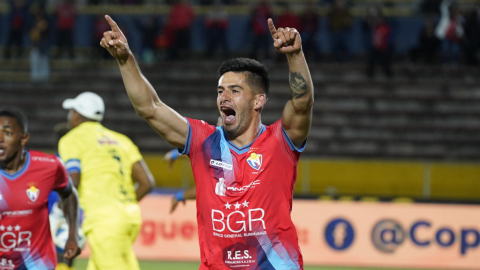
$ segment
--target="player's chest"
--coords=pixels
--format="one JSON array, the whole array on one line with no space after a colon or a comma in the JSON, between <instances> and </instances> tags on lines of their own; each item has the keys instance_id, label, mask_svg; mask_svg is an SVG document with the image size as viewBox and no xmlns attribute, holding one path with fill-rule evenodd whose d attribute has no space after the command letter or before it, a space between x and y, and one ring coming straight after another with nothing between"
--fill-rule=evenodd
<instances>
[{"instance_id":1,"label":"player's chest","mask_svg":"<svg viewBox=\"0 0 480 270\"><path fill-rule=\"evenodd\" d=\"M36 177L21 177L13 180L4 178L0 180L3 183L0 186L0 212L9 211L20 211L42 207L47 203L49 194L52 189L52 183L48 183L45 178L40 175Z\"/></svg>"},{"instance_id":2,"label":"player's chest","mask_svg":"<svg viewBox=\"0 0 480 270\"><path fill-rule=\"evenodd\" d=\"M280 162L285 159L285 154L277 148L268 148L260 144L251 147L246 151L242 153L238 153L233 150L230 151L231 157L231 164L228 164L221 160L210 160L210 168L214 173L210 174L212 177L211 181L215 186L215 192L217 195L230 196L235 196L257 192L265 193L272 189L276 189L277 185L272 185L272 183L278 182L278 176L285 175L282 171L286 168Z\"/></svg>"}]
</instances>

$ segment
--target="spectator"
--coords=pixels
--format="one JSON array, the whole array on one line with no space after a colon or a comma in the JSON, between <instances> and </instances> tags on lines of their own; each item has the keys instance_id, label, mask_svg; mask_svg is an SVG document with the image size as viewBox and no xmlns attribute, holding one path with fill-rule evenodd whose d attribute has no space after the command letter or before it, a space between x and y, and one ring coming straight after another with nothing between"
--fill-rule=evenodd
<instances>
[{"instance_id":1,"label":"spectator","mask_svg":"<svg viewBox=\"0 0 480 270\"><path fill-rule=\"evenodd\" d=\"M42 9L38 9L34 15L34 20L32 29L30 31L30 36L32 47L30 53L31 80L36 82L43 81L48 81L50 75L49 60L49 42L50 26L47 18L45 13Z\"/></svg>"},{"instance_id":2,"label":"spectator","mask_svg":"<svg viewBox=\"0 0 480 270\"><path fill-rule=\"evenodd\" d=\"M420 9L422 13L428 16L440 15L440 6L441 0L423 0L420 5Z\"/></svg>"},{"instance_id":3,"label":"spectator","mask_svg":"<svg viewBox=\"0 0 480 270\"><path fill-rule=\"evenodd\" d=\"M438 54L441 46L441 42L435 35L435 28L434 23L432 18L426 19L425 25L421 32L419 36L418 46L411 50L411 57L412 61L416 63L420 60L427 64L433 64L437 62Z\"/></svg>"},{"instance_id":4,"label":"spectator","mask_svg":"<svg viewBox=\"0 0 480 270\"><path fill-rule=\"evenodd\" d=\"M17 51L16 56L21 57L23 53L23 32L26 26L27 15L28 13L28 8L25 4L24 0L9 0L10 7L10 11L8 17L9 27L6 45L5 50L5 58L8 59L11 57L12 46L17 46Z\"/></svg>"},{"instance_id":5,"label":"spectator","mask_svg":"<svg viewBox=\"0 0 480 270\"><path fill-rule=\"evenodd\" d=\"M350 37L350 32L353 22L353 17L348 8L346 4L346 0L335 0L333 6L331 10L328 14L329 25L329 29L331 33L332 41L332 49L335 61L339 62L343 62L345 60L350 60L351 58L350 50L348 46Z\"/></svg>"},{"instance_id":6,"label":"spectator","mask_svg":"<svg viewBox=\"0 0 480 270\"><path fill-rule=\"evenodd\" d=\"M199 4L202 5L210 5L214 4L214 0L199 0Z\"/></svg>"},{"instance_id":7,"label":"spectator","mask_svg":"<svg viewBox=\"0 0 480 270\"><path fill-rule=\"evenodd\" d=\"M301 16L301 34L303 46L303 50L308 59L311 55L316 61L320 61L320 52L319 47L317 41L317 35L319 27L319 17L318 12L312 1L307 3L304 11Z\"/></svg>"},{"instance_id":8,"label":"spectator","mask_svg":"<svg viewBox=\"0 0 480 270\"><path fill-rule=\"evenodd\" d=\"M478 51L480 47L480 27L478 9L474 9L468 13L465 23L464 32L465 30L465 56L466 64L471 66L478 65L479 61L477 55Z\"/></svg>"},{"instance_id":9,"label":"spectator","mask_svg":"<svg viewBox=\"0 0 480 270\"><path fill-rule=\"evenodd\" d=\"M104 32L111 30L111 29L107 21L105 20L104 15L99 15L95 20L93 24L94 26L94 31L93 47L96 48L95 58L108 59L110 59L110 55L107 50L99 46L98 45L99 39L100 41L103 37Z\"/></svg>"},{"instance_id":10,"label":"spectator","mask_svg":"<svg viewBox=\"0 0 480 270\"><path fill-rule=\"evenodd\" d=\"M261 0L259 4L254 8L251 18L251 24L253 36L253 46L250 54L250 58L254 59L258 59L258 51L263 49L265 60L270 58L269 52L271 44L271 36L266 22L268 18L272 18L272 10L267 0Z\"/></svg>"},{"instance_id":11,"label":"spectator","mask_svg":"<svg viewBox=\"0 0 480 270\"><path fill-rule=\"evenodd\" d=\"M142 57L142 60L148 64L153 64L155 60L155 41L159 27L156 16L150 15L142 20L136 20L136 25L140 32L142 37L142 43L140 53Z\"/></svg>"},{"instance_id":12,"label":"spectator","mask_svg":"<svg viewBox=\"0 0 480 270\"><path fill-rule=\"evenodd\" d=\"M278 18L276 25L277 25L277 28L284 28L288 27L297 29L300 33L302 29L302 27L300 18L292 11L290 5L286 2L282 2L281 6L282 6L283 9L281 14Z\"/></svg>"},{"instance_id":13,"label":"spectator","mask_svg":"<svg viewBox=\"0 0 480 270\"><path fill-rule=\"evenodd\" d=\"M301 30L302 26L300 18L292 11L290 6L287 2L283 2L280 4L282 8L282 12L278 18L276 24L277 28L294 28L301 33L302 29ZM282 61L285 57L281 54L277 54L276 60L278 61Z\"/></svg>"},{"instance_id":14,"label":"spectator","mask_svg":"<svg viewBox=\"0 0 480 270\"><path fill-rule=\"evenodd\" d=\"M373 6L368 9L367 17L364 22L364 30L367 34L367 48L369 52L367 66L367 75L371 78L373 78L375 74L375 65L380 64L383 68L386 76L390 79L393 75L392 68L392 62L393 46L392 42L393 36L391 27L385 18L381 13L381 8L377 6Z\"/></svg>"},{"instance_id":15,"label":"spectator","mask_svg":"<svg viewBox=\"0 0 480 270\"><path fill-rule=\"evenodd\" d=\"M460 45L463 40L464 36L464 30L462 24L464 18L460 15L460 11L457 3L452 2L449 0L444 0L441 5L441 17L436 29L435 30L436 35L442 42L444 61L447 64L457 64L460 51Z\"/></svg>"},{"instance_id":16,"label":"spectator","mask_svg":"<svg viewBox=\"0 0 480 270\"><path fill-rule=\"evenodd\" d=\"M77 12L74 0L61 0L63 1L57 8L56 13L57 27L58 31L57 40L57 50L56 59L62 56L63 51L67 51L69 58L72 59L75 57L74 52L74 30Z\"/></svg>"},{"instance_id":17,"label":"spectator","mask_svg":"<svg viewBox=\"0 0 480 270\"><path fill-rule=\"evenodd\" d=\"M207 44L206 57L209 58L213 57L218 46L222 49L224 58L229 58L229 51L226 38L229 21L228 14L219 0L215 0L215 5L206 16L205 21L205 28L206 32Z\"/></svg>"},{"instance_id":18,"label":"spectator","mask_svg":"<svg viewBox=\"0 0 480 270\"><path fill-rule=\"evenodd\" d=\"M193 10L189 3L185 2L188 0L176 0L174 5L172 7L169 15L168 24L167 22L168 31L172 31L174 39L172 44L169 49L169 58L173 60L178 59L184 59L190 56L191 48L190 39L191 41L191 27L195 19L195 15Z\"/></svg>"}]
</instances>

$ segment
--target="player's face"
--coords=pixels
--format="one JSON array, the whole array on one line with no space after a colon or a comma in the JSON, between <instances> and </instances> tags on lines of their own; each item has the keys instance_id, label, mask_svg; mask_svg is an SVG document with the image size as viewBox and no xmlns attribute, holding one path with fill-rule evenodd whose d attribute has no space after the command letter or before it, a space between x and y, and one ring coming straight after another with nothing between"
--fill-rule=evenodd
<instances>
[{"instance_id":1,"label":"player's face","mask_svg":"<svg viewBox=\"0 0 480 270\"><path fill-rule=\"evenodd\" d=\"M28 133L24 133L21 127L15 118L3 116L0 116L0 162L8 163L18 156L21 156L23 149L27 142L29 137Z\"/></svg>"},{"instance_id":2,"label":"player's face","mask_svg":"<svg viewBox=\"0 0 480 270\"><path fill-rule=\"evenodd\" d=\"M248 84L245 73L241 73L227 72L219 79L219 83L217 89L218 94L217 97L217 106L223 121L224 130L230 135L237 136L247 129L250 122L252 121L254 109L255 94Z\"/></svg>"}]
</instances>

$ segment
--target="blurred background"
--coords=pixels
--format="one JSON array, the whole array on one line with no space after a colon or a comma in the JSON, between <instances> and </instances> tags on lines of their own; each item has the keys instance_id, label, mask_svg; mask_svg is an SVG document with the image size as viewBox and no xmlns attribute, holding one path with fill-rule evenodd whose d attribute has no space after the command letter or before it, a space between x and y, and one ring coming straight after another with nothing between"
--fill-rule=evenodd
<instances>
[{"instance_id":1,"label":"blurred background","mask_svg":"<svg viewBox=\"0 0 480 270\"><path fill-rule=\"evenodd\" d=\"M315 224L303 247L316 240L320 245L314 247L306 262L313 265L480 269L480 221L469 219L479 215L480 191L480 80L479 75L480 23L480 0L298 0L294 1L210 0L0 0L0 108L13 107L22 109L29 117L31 137L28 148L52 152L56 150L53 128L57 123L66 121L67 112L61 108L62 101L85 91L97 92L106 102L105 126L129 136L139 147L155 177L158 194L171 194L194 184L188 158L181 158L171 169L162 157L171 148L134 111L125 92L117 64L99 44L104 32L110 30L103 14L110 14L126 35L145 75L153 85L163 101L184 116L215 123L218 115L215 101L218 76L216 70L224 60L233 57L252 57L267 65L271 80L271 94L263 114L264 125L279 120L284 104L290 98L286 57L275 53L266 23L267 18L272 17L277 27L294 27L300 31L315 87L315 99L313 124L306 148L299 165L294 196L299 201L321 205L302 215L322 216L322 212L338 208L338 218L334 213ZM413 247L395 263L391 256L380 263L351 259L349 249L362 248L360 237L367 239L374 259L384 255L375 240L402 250L407 240ZM397 238L374 240L375 225L391 218L396 222L385 225L388 230L403 234L402 242ZM429 242L437 242L434 252L421 260L432 263L405 262ZM147 257L154 260L198 260L193 257ZM423 209L415 215L395 215L404 208ZM168 237L151 235L148 230L139 239L155 237L168 242ZM334 261L321 261L326 252L333 252ZM456 262L440 262L435 259L449 256ZM422 228L427 236L415 235L415 228ZM466 208L475 210L478 215L462 212ZM349 213L366 213L360 217L349 216ZM157 222L173 219L167 214ZM369 213L374 217L370 223L366 223ZM417 225L424 218L429 225ZM355 228L364 228L364 236ZM343 234L333 234L337 227ZM380 208L370 208L373 203Z\"/></svg>"}]
</instances>

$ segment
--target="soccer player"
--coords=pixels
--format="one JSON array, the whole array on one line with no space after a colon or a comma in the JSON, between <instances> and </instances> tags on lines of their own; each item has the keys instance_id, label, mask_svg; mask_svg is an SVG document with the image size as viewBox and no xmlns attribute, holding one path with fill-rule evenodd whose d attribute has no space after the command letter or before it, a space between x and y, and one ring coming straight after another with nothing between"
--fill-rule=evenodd
<instances>
[{"instance_id":1,"label":"soccer player","mask_svg":"<svg viewBox=\"0 0 480 270\"><path fill-rule=\"evenodd\" d=\"M68 223L63 213L60 198L57 192L53 191L49 195L48 200L49 218L51 234L57 251L57 266L54 270L73 270L74 260L67 260L64 256L64 247L68 237ZM59 139L70 131L68 123L64 122L54 126L54 146L57 150ZM83 217L83 210L79 206L78 231L78 241L80 249L82 249L86 243L86 238L82 228L81 228ZM56 154L58 158L58 149Z\"/></svg>"},{"instance_id":2,"label":"soccer player","mask_svg":"<svg viewBox=\"0 0 480 270\"><path fill-rule=\"evenodd\" d=\"M26 270L31 269L54 270L57 263L55 248L50 231L47 202L49 193L53 190L57 191L62 199L64 214L68 221L70 227L67 241L65 247L64 257L71 260L80 253L77 237L78 207L78 197L75 189L69 180L69 176L61 162L53 155L25 149L29 136L27 119L23 113L16 110L7 109L0 111L0 232L0 269L13 269Z\"/></svg>"},{"instance_id":3,"label":"soccer player","mask_svg":"<svg viewBox=\"0 0 480 270\"><path fill-rule=\"evenodd\" d=\"M59 146L59 153L75 186L78 186L80 202L85 214L83 228L88 240L92 253L87 266L87 270L134 270L139 269L138 262L133 251L132 246L141 228L141 215L138 203L153 187L153 178L138 149L129 138L119 133L110 130L102 126L100 122L103 118L105 110L103 99L95 93L89 92L83 92L74 99L68 99L63 102L63 109L69 109L68 120L72 130L60 139Z\"/></svg>"},{"instance_id":4,"label":"soccer player","mask_svg":"<svg viewBox=\"0 0 480 270\"><path fill-rule=\"evenodd\" d=\"M293 188L296 180L299 157L304 148L311 125L313 100L313 85L307 64L301 48L301 39L297 30L288 28L275 29L272 20L267 19L276 52L286 54L289 66L289 76L292 95L285 105L281 119L269 126L262 125L261 114L269 93L269 82L267 69L256 60L240 58L226 61L219 69L220 76L217 88L217 106L223 119L223 127L216 127L199 120L184 118L160 100L157 93L140 71L125 37L114 21L107 15L111 31L106 31L100 43L117 60L128 95L136 111L169 143L181 149L181 153L189 155L197 189L197 216L201 257L200 269L304 269L296 231L291 218Z\"/></svg>"}]
</instances>

